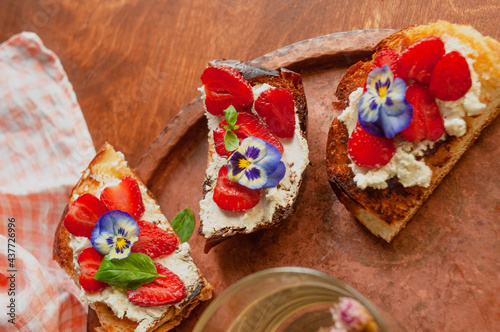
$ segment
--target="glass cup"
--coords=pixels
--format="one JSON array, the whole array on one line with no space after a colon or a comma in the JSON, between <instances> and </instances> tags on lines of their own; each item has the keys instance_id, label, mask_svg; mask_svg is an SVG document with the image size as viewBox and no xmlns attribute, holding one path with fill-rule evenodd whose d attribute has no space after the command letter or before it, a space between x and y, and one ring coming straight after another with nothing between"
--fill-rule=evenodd
<instances>
[{"instance_id":1,"label":"glass cup","mask_svg":"<svg viewBox=\"0 0 500 332\"><path fill-rule=\"evenodd\" d=\"M330 310L338 301L340 297L349 297L357 300L370 312L380 332L392 331L374 306L352 287L336 279L312 269L297 267L282 267L269 269L255 273L240 280L228 288L209 305L194 328L194 332L228 331L235 332L316 332L323 328L334 325Z\"/></svg>"}]
</instances>

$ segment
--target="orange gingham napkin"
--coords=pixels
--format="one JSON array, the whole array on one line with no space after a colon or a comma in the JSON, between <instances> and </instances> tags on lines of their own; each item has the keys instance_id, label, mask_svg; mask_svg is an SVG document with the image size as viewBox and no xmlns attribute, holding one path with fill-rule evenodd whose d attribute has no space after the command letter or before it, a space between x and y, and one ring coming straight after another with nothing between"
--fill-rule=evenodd
<instances>
[{"instance_id":1,"label":"orange gingham napkin","mask_svg":"<svg viewBox=\"0 0 500 332\"><path fill-rule=\"evenodd\" d=\"M0 46L0 275L0 331L86 331L86 307L78 301L78 288L52 259L52 249L54 234L71 189L76 183L95 153L91 138L73 89L57 56L45 47L36 34L24 32L14 36ZM12 243L15 238L15 251Z\"/></svg>"}]
</instances>

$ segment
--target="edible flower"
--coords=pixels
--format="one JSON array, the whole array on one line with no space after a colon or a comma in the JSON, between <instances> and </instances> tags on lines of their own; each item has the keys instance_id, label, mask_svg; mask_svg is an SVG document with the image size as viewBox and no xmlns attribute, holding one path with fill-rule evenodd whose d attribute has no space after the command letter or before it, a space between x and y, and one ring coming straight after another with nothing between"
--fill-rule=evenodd
<instances>
[{"instance_id":1,"label":"edible flower","mask_svg":"<svg viewBox=\"0 0 500 332\"><path fill-rule=\"evenodd\" d=\"M372 71L368 76L366 88L368 89L362 96L358 108L358 119L361 126L368 132L374 135L381 137L393 138L398 133L403 130L410 124L413 114L413 108L405 98L406 84L404 80L400 78L394 78L394 75L386 64L382 68L378 68Z\"/></svg>"},{"instance_id":2,"label":"edible flower","mask_svg":"<svg viewBox=\"0 0 500 332\"><path fill-rule=\"evenodd\" d=\"M285 165L281 160L281 155L278 149L266 141L252 136L244 139L237 150L232 154L228 161L228 176L231 181L236 182L251 189L276 187L284 176L286 171Z\"/></svg>"},{"instance_id":3,"label":"edible flower","mask_svg":"<svg viewBox=\"0 0 500 332\"><path fill-rule=\"evenodd\" d=\"M138 240L138 236L140 232L140 228L134 218L129 213L119 210L113 210L105 213L99 218L92 232L90 240L95 249L102 254L105 255L109 254L109 259L122 259L128 257L130 253L132 245Z\"/></svg>"}]
</instances>

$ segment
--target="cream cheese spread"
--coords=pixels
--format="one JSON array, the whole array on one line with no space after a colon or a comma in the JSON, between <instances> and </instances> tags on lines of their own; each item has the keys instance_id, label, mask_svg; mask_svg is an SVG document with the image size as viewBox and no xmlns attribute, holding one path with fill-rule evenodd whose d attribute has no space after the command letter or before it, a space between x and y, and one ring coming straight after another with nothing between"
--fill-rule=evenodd
<instances>
[{"instance_id":1,"label":"cream cheese spread","mask_svg":"<svg viewBox=\"0 0 500 332\"><path fill-rule=\"evenodd\" d=\"M204 198L200 203L200 218L203 222L203 235L210 238L219 230L225 227L238 228L242 229L248 234L258 225L272 222L272 216L278 207L285 208L293 204L298 192L302 178L302 174L309 162L309 149L306 139L302 136L296 107L295 110L295 124L294 137L287 139L279 139L283 146L284 150L282 159L286 167L286 174L277 187L264 189L262 197L256 206L243 212L235 212L225 211L219 208L213 199L213 190L208 191ZM215 185L219 170L228 160L213 153L213 161L209 163L206 173L206 178L212 179L212 189ZM225 119L205 112L208 121L209 133L209 146L214 145L213 131ZM263 91L275 88L266 83L252 87L255 101ZM200 90L204 99L204 90ZM252 112L256 113L253 108Z\"/></svg>"},{"instance_id":2,"label":"cream cheese spread","mask_svg":"<svg viewBox=\"0 0 500 332\"><path fill-rule=\"evenodd\" d=\"M464 45L457 39L444 34L441 38L444 44L446 53L456 50L463 55L468 63L471 75L472 85L468 92L462 97L455 101L444 101L435 99L444 120L445 134L435 142L426 140L421 142L408 142L399 136L395 136L396 153L388 164L377 168L358 167L352 160L349 166L355 174L354 180L359 188L364 190L368 187L379 189L388 188L387 180L393 177L397 177L400 183L405 187L417 185L424 187L429 187L432 176L432 171L419 157L423 156L426 151L433 148L435 143L446 139L446 135L459 137L464 135L467 129L464 117L481 114L485 110L487 105L479 101L479 97L481 93L481 84L478 75L473 66L477 54L471 49ZM358 106L363 92L363 88L359 88L349 95L349 106L337 117L346 127L350 137L356 126L358 115Z\"/></svg>"},{"instance_id":3,"label":"cream cheese spread","mask_svg":"<svg viewBox=\"0 0 500 332\"><path fill-rule=\"evenodd\" d=\"M172 254L153 259L153 261L166 267L181 278L185 286L186 292L186 298L174 305L165 305L149 307L143 307L136 305L127 299L126 290L120 289L113 286L109 286L103 290L97 292L89 293L81 288L80 300L86 301L90 304L97 302L104 302L113 312L120 319L125 317L139 324L135 331L138 332L146 331L149 327L153 326L160 317L171 307L176 308L170 312L173 315L181 310L190 301L192 297L196 296L195 292L199 291L203 282L200 277L200 272L190 256L190 247L188 243L182 243ZM158 205L154 200L147 192L147 188L143 185L139 184L145 208L145 212L140 219L146 221L154 223L159 227L167 231L173 231L171 225L167 222ZM73 250L73 263L78 274L80 273L78 261L78 255L85 249L92 246L88 238L70 235L69 247ZM105 187L116 185L121 181L107 174L106 175L91 173L85 173L85 175L99 181L100 185L96 189L87 191L99 198ZM112 166L121 167L128 165L121 154L122 159L121 164ZM74 195L73 199L78 198L78 195Z\"/></svg>"}]
</instances>

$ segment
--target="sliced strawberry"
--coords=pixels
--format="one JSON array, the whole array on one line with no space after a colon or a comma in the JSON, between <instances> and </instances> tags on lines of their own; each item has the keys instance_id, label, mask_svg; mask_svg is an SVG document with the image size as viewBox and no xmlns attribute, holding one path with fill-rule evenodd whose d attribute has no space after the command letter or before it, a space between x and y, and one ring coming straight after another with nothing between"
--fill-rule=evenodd
<instances>
[{"instance_id":1,"label":"sliced strawberry","mask_svg":"<svg viewBox=\"0 0 500 332\"><path fill-rule=\"evenodd\" d=\"M213 198L216 204L222 209L228 211L244 211L257 205L262 195L262 189L251 189L231 181L227 176L228 169L227 165L223 165L219 171Z\"/></svg>"},{"instance_id":2,"label":"sliced strawberry","mask_svg":"<svg viewBox=\"0 0 500 332\"><path fill-rule=\"evenodd\" d=\"M294 101L292 93L287 89L269 89L261 93L255 102L255 109L258 114L264 121L275 135L282 138L289 138L293 137L295 128L295 118Z\"/></svg>"},{"instance_id":3,"label":"sliced strawberry","mask_svg":"<svg viewBox=\"0 0 500 332\"><path fill-rule=\"evenodd\" d=\"M372 70L379 68L381 68L385 65L388 65L394 76L397 77L397 66L399 55L394 49L382 49L378 54L376 58L374 59L372 67Z\"/></svg>"},{"instance_id":4,"label":"sliced strawberry","mask_svg":"<svg viewBox=\"0 0 500 332\"><path fill-rule=\"evenodd\" d=\"M237 136L241 142L244 139L251 136L265 140L273 145L283 154L283 146L278 139L264 123L260 121L258 117L253 114L239 111L236 124L240 127L233 131ZM227 124L226 120L223 120L218 127L213 132L216 152L221 156L227 158L233 153L226 150L224 143L224 137L226 130L223 126Z\"/></svg>"},{"instance_id":5,"label":"sliced strawberry","mask_svg":"<svg viewBox=\"0 0 500 332\"><path fill-rule=\"evenodd\" d=\"M433 96L444 101L453 101L458 99L465 95L472 85L471 75L467 61L459 52L454 51L445 55L436 65L432 73L432 77L430 83L430 91Z\"/></svg>"},{"instance_id":6,"label":"sliced strawberry","mask_svg":"<svg viewBox=\"0 0 500 332\"><path fill-rule=\"evenodd\" d=\"M75 200L68 211L64 219L64 225L69 232L75 236L80 236L90 238L92 232L99 217L108 211L105 206L98 198L91 194L86 193Z\"/></svg>"},{"instance_id":7,"label":"sliced strawberry","mask_svg":"<svg viewBox=\"0 0 500 332\"><path fill-rule=\"evenodd\" d=\"M175 251L178 245L178 241L176 237L150 222L139 220L138 224L140 228L140 233L137 242L134 243L131 249L132 252L141 253L145 254L152 258L168 255Z\"/></svg>"},{"instance_id":8,"label":"sliced strawberry","mask_svg":"<svg viewBox=\"0 0 500 332\"><path fill-rule=\"evenodd\" d=\"M208 112L217 116L222 116L224 115L223 111L233 104L236 110L241 110L253 102L253 92L248 82L243 77L243 76L234 69L230 67L221 65L215 65L205 69L205 70L201 77L201 80L205 88L205 92L206 96L205 103Z\"/></svg>"},{"instance_id":9,"label":"sliced strawberry","mask_svg":"<svg viewBox=\"0 0 500 332\"><path fill-rule=\"evenodd\" d=\"M94 247L90 247L85 249L80 253L78 257L78 261L80 268L80 275L79 282L83 289L88 292L95 292L105 288L109 285L108 284L94 279L94 277L105 255L100 254Z\"/></svg>"},{"instance_id":10,"label":"sliced strawberry","mask_svg":"<svg viewBox=\"0 0 500 332\"><path fill-rule=\"evenodd\" d=\"M393 139L386 138L373 135L364 130L358 123L348 142L348 151L349 155L353 161L355 163L359 166L366 167L379 167L387 164L392 158L396 151Z\"/></svg>"},{"instance_id":11,"label":"sliced strawberry","mask_svg":"<svg viewBox=\"0 0 500 332\"><path fill-rule=\"evenodd\" d=\"M401 55L398 62L398 76L404 79L413 79L424 84L429 84L434 67L445 54L444 44L439 37L431 36L422 39L409 47Z\"/></svg>"},{"instance_id":12,"label":"sliced strawberry","mask_svg":"<svg viewBox=\"0 0 500 332\"><path fill-rule=\"evenodd\" d=\"M118 185L106 187L102 192L100 197L102 201L109 210L120 210L129 213L133 218L137 220L141 217L145 210L140 188L136 180L128 176L123 178Z\"/></svg>"},{"instance_id":13,"label":"sliced strawberry","mask_svg":"<svg viewBox=\"0 0 500 332\"><path fill-rule=\"evenodd\" d=\"M134 290L127 290L127 296L130 301L140 306L146 306L144 307L170 304L174 304L179 302L186 297L186 290L183 281L175 274L165 267L155 262L157 273L166 276L157 278L153 282L141 285L140 287Z\"/></svg>"},{"instance_id":14,"label":"sliced strawberry","mask_svg":"<svg viewBox=\"0 0 500 332\"><path fill-rule=\"evenodd\" d=\"M416 83L407 87L406 95L406 99L413 107L413 116L411 121L407 128L399 133L408 141L416 141L429 140L434 141L441 137L445 130L444 126L444 122L435 99L431 94L426 86Z\"/></svg>"}]
</instances>

